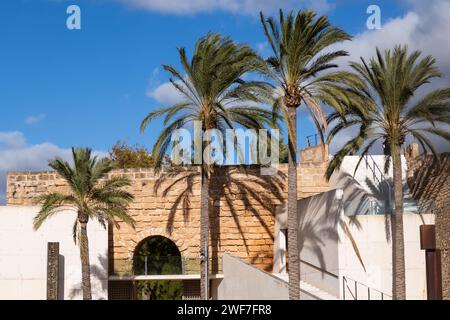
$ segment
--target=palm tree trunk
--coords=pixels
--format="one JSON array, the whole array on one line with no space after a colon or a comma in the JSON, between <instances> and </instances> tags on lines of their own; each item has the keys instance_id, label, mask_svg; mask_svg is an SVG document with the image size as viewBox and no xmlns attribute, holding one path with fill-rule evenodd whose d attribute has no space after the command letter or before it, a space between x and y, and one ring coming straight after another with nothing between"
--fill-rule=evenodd
<instances>
[{"instance_id":1,"label":"palm tree trunk","mask_svg":"<svg viewBox=\"0 0 450 320\"><path fill-rule=\"evenodd\" d=\"M82 288L83 300L92 300L91 288L90 269L89 252L89 248L87 232L87 227L88 217L84 214L79 214L80 231L79 240L80 253L82 272Z\"/></svg>"},{"instance_id":2,"label":"palm tree trunk","mask_svg":"<svg viewBox=\"0 0 450 320\"><path fill-rule=\"evenodd\" d=\"M393 272L392 276L393 282L392 281L393 299L398 300L405 300L406 296L405 279L405 268L404 245L403 216L403 191L401 159L401 150L400 146L394 146L392 154L393 158L393 174L395 210L392 216L392 254Z\"/></svg>"},{"instance_id":3,"label":"palm tree trunk","mask_svg":"<svg viewBox=\"0 0 450 320\"><path fill-rule=\"evenodd\" d=\"M288 265L289 287L289 300L300 300L300 267L298 241L298 223L297 202L298 198L297 193L297 167L296 144L296 120L297 116L295 107L288 107L288 112L291 129L291 133L292 137L288 135L289 154L288 165L288 201L287 205L288 223Z\"/></svg>"},{"instance_id":4,"label":"palm tree trunk","mask_svg":"<svg viewBox=\"0 0 450 320\"><path fill-rule=\"evenodd\" d=\"M201 300L209 300L208 287L208 281L209 283L208 274L208 251L209 243L208 245L209 231L209 172L203 168L203 164L201 167L201 214L200 237L200 252L202 257L200 274L201 278L201 283L200 287L201 291Z\"/></svg>"}]
</instances>

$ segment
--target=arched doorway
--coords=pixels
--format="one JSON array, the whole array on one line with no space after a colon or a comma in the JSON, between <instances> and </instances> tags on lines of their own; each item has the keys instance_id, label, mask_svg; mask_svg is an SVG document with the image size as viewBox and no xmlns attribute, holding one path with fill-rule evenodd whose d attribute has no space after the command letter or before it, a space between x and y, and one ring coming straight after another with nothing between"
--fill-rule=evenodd
<instances>
[{"instance_id":1,"label":"arched doorway","mask_svg":"<svg viewBox=\"0 0 450 320\"><path fill-rule=\"evenodd\" d=\"M141 241L136 248L133 259L133 270L135 275L157 275L182 274L182 265L181 254L178 248L174 242L167 238L162 236L151 236Z\"/></svg>"},{"instance_id":2,"label":"arched doorway","mask_svg":"<svg viewBox=\"0 0 450 320\"><path fill-rule=\"evenodd\" d=\"M133 262L133 271L135 276L166 275L173 275L182 274L182 260L180 251L174 242L167 238L162 236L151 236L141 241L137 246L134 253ZM135 281L136 295L136 299L149 300L166 300L181 299L183 292L183 285L182 281L176 280L143 280L141 281Z\"/></svg>"}]
</instances>

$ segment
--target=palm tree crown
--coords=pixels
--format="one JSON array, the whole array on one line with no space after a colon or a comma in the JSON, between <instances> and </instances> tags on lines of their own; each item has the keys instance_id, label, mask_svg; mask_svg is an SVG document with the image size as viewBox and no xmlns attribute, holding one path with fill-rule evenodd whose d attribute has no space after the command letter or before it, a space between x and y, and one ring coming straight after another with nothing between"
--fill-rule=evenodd
<instances>
[{"instance_id":1,"label":"palm tree crown","mask_svg":"<svg viewBox=\"0 0 450 320\"><path fill-rule=\"evenodd\" d=\"M286 117L285 108L297 108L303 103L309 111L323 141L323 130L327 125L320 105L339 106L348 101L351 93L347 89L348 84L359 88L363 85L359 79L347 71L338 71L330 72L330 70L338 67L334 60L348 55L347 51L330 49L332 45L351 39L351 36L339 28L331 25L326 16L318 16L312 11L300 11L295 14L290 11L286 18L280 9L279 23L272 18L265 19L262 13L260 15L266 37L274 53L268 60L264 72L278 84L279 97L274 105L275 110L281 110ZM291 134L292 134L291 122L285 121Z\"/></svg>"},{"instance_id":2,"label":"palm tree crown","mask_svg":"<svg viewBox=\"0 0 450 320\"><path fill-rule=\"evenodd\" d=\"M385 154L389 156L393 154L393 148L400 148L405 142L408 136L415 138L425 151L436 152L429 136L435 135L450 141L450 133L439 127L439 124L450 124L450 88L432 90L420 99L414 99L418 90L435 78L443 76L435 65L435 61L430 55L420 59L421 51L415 51L408 56L408 47L396 46L393 51L387 49L384 54L377 48L376 57L371 58L369 62L361 57L361 63L352 62L350 65L357 75L366 82L368 89L359 91L360 99L354 100L343 108L339 108L328 117L328 123L334 123L329 135L330 140L343 130L355 126L359 126L359 132L353 139L347 142L344 146L333 158L327 171L327 178L331 177L332 173L341 165L343 158L347 155L360 152L362 156L366 155L375 144L380 141L383 145ZM386 168L390 165L388 160Z\"/></svg>"},{"instance_id":3,"label":"palm tree crown","mask_svg":"<svg viewBox=\"0 0 450 320\"><path fill-rule=\"evenodd\" d=\"M77 148L72 148L73 162L73 167L67 162L59 158L49 162L49 166L57 172L66 182L71 190L67 193L54 192L43 195L40 199L42 207L38 214L34 219L34 227L36 230L50 217L65 209L73 209L78 212L78 216L74 224L74 239L76 242L77 236L76 232L79 221L86 221L90 218L95 218L105 226L108 221L118 226L117 218L133 226L135 221L127 214L127 208L129 204L133 199L133 195L121 188L131 185L128 179L120 177L115 177L101 183L100 179L104 178L113 169L113 165L109 159L105 158L98 160L96 156L92 156L91 149Z\"/></svg>"},{"instance_id":4,"label":"palm tree crown","mask_svg":"<svg viewBox=\"0 0 450 320\"><path fill-rule=\"evenodd\" d=\"M170 81L176 89L182 96L182 101L171 106L158 109L148 114L141 124L141 131L145 130L150 121L157 117L164 115L164 130L159 136L153 148L153 155L156 167L160 166L165 155L170 145L171 136L174 131L195 121L200 121L202 125L202 130L215 129L222 131L228 128L238 125L248 128L262 128L266 125L270 124L271 112L257 106L256 103L270 101L271 86L261 81L243 81L242 76L261 67L262 63L252 49L245 45L238 45L231 40L218 34L209 34L196 42L193 57L189 60L183 47L178 49L183 72L178 71L173 66L163 65L164 69L172 75Z\"/></svg>"}]
</instances>

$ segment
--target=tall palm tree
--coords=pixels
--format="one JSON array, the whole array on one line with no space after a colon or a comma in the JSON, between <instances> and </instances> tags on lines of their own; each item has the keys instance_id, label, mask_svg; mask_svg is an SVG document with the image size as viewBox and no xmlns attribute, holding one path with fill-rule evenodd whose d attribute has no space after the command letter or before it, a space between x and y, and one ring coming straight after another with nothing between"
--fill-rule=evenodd
<instances>
[{"instance_id":1,"label":"tall palm tree","mask_svg":"<svg viewBox=\"0 0 450 320\"><path fill-rule=\"evenodd\" d=\"M436 151L430 139L430 135L438 136L450 141L450 133L437 125L442 124L450 124L450 88L433 90L416 100L418 90L433 79L441 76L432 56L421 57L421 51L415 51L409 54L407 47L396 46L393 51L387 50L383 53L377 48L375 57L371 58L369 62L361 58L361 63L352 62L350 65L357 75L366 82L368 89L358 91L361 99L354 100L347 106L331 114L327 120L335 125L329 135L330 140L343 130L354 126L359 127L359 132L352 140L348 141L334 157L330 163L327 172L328 179L334 171L339 168L345 155L361 152L361 160L378 141L382 142L387 159L385 169L387 171L392 160L395 211L392 216L393 268L393 299L405 299L405 271L404 248L403 219L403 196L401 147L409 136L417 140L425 151L429 150L436 155Z\"/></svg>"},{"instance_id":2,"label":"tall palm tree","mask_svg":"<svg viewBox=\"0 0 450 320\"><path fill-rule=\"evenodd\" d=\"M127 208L134 196L121 188L131 185L129 180L118 176L101 183L100 179L104 178L113 168L111 161L106 158L98 160L96 156L91 156L91 149L79 148L72 148L73 166L59 158L49 161L49 166L57 172L66 182L71 190L67 193L54 192L43 195L40 199L42 206L39 212L34 219L34 229L37 230L48 218L65 210L73 210L78 213L73 228L74 241L79 243L82 272L82 291L84 300L92 300L90 276L89 250L87 230L88 219L96 219L106 228L107 223L118 225L117 218L134 227L134 220L127 214Z\"/></svg>"},{"instance_id":3,"label":"tall palm tree","mask_svg":"<svg viewBox=\"0 0 450 320\"><path fill-rule=\"evenodd\" d=\"M210 145L203 142L203 135L206 130L215 129L220 130L225 138L225 129L238 126L255 129L264 127L271 123L271 111L257 107L254 103L267 102L270 97L270 86L264 82L254 81L243 81L242 76L248 72L253 71L261 66L261 61L249 46L236 44L231 40L218 34L209 34L197 41L192 58L188 59L184 48L178 49L182 72L169 65L163 65L164 69L170 73L172 77L170 81L183 98L181 102L171 106L158 109L148 114L142 122L141 127L142 133L153 118L165 115L164 128L154 145L152 153L156 168L160 167L163 160L170 146L171 137L177 129L185 127L196 121L201 124L202 137L200 142L202 153ZM208 299L207 284L208 269L207 267L209 228L209 184L212 166L203 161L201 167L201 240L200 249L202 258L201 263L201 299Z\"/></svg>"},{"instance_id":4,"label":"tall palm tree","mask_svg":"<svg viewBox=\"0 0 450 320\"><path fill-rule=\"evenodd\" d=\"M347 72L340 71L330 72L330 69L336 68L335 59L348 55L346 51L334 50L330 47L345 40L351 40L350 36L339 28L333 27L325 16L317 17L313 11L299 11L295 14L290 11L286 18L280 9L279 22L271 18L266 20L261 12L260 16L266 37L274 53L267 61L267 67L264 71L278 86L278 98L274 105L274 110L281 110L288 130L288 146L289 150L288 169L288 231L289 295L290 299L300 299L300 266L298 240L297 193L297 131L296 127L297 117L297 109L303 104L311 115L323 143L323 131L327 129L325 118L321 108L321 104L333 106L347 100L349 96L344 88L348 83L358 87L361 82Z\"/></svg>"}]
</instances>

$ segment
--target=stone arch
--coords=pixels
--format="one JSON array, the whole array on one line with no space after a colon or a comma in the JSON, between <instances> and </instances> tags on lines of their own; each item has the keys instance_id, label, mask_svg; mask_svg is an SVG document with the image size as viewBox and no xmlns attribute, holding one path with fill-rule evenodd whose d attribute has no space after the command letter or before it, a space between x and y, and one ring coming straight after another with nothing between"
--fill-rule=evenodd
<instances>
[{"instance_id":1,"label":"stone arch","mask_svg":"<svg viewBox=\"0 0 450 320\"><path fill-rule=\"evenodd\" d=\"M182 273L183 264L180 250L174 242L168 238L160 235L154 235L146 238L139 242L135 248L133 258L133 274L137 275L168 274L178 274Z\"/></svg>"},{"instance_id":2,"label":"stone arch","mask_svg":"<svg viewBox=\"0 0 450 320\"><path fill-rule=\"evenodd\" d=\"M137 233L133 240L134 246L130 247L129 245L128 257L129 261L133 259L135 250L138 245L144 240L151 237L160 236L164 237L170 240L177 246L182 256L185 251L187 251L187 247L184 240L178 237L174 237L167 232L165 228L146 228L137 232Z\"/></svg>"}]
</instances>

